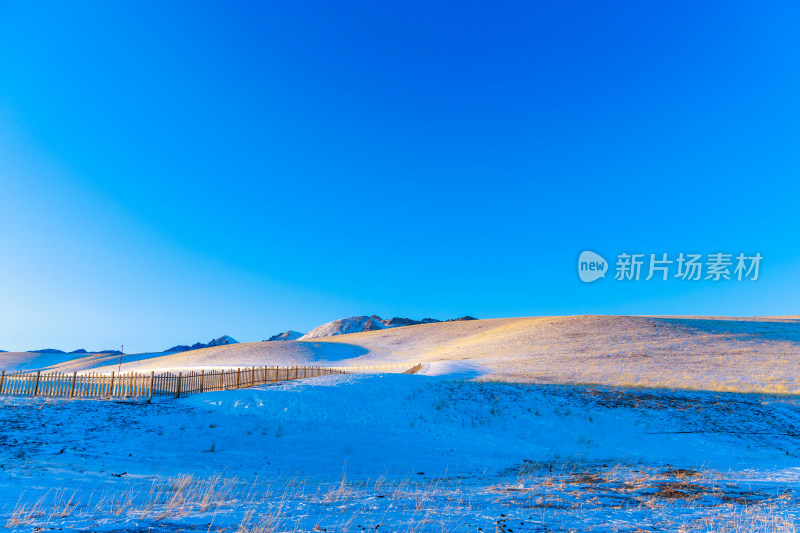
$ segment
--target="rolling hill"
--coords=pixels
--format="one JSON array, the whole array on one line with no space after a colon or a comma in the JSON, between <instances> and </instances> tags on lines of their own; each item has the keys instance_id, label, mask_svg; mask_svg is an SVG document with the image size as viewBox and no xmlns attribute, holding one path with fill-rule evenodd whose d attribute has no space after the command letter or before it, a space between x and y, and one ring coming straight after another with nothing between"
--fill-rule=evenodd
<instances>
[{"instance_id":1,"label":"rolling hill","mask_svg":"<svg viewBox=\"0 0 800 533\"><path fill-rule=\"evenodd\" d=\"M214 368L296 364L342 366L426 362L425 373L468 370L479 379L536 383L580 383L782 393L800 393L800 319L779 317L757 318L602 316L569 316L565 317L534 317L442 322L293 341L231 344L171 354L131 354L123 357L123 370ZM9 353L0 355L1 368L50 368L64 371L83 370L117 370L118 357L103 355L77 356Z\"/></svg>"}]
</instances>

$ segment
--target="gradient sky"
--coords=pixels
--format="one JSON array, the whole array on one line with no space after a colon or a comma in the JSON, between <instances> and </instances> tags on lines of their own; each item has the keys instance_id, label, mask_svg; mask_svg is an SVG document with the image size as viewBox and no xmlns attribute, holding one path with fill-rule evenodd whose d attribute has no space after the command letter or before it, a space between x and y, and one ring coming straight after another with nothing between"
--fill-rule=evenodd
<instances>
[{"instance_id":1,"label":"gradient sky","mask_svg":"<svg viewBox=\"0 0 800 533\"><path fill-rule=\"evenodd\" d=\"M256 341L288 329L306 331L324 322L356 314L445 318L469 314L481 317L600 313L761 315L799 313L800 229L800 3L724 2L426 2L16 2L0 1L0 349L11 350L125 347L128 352L154 350L229 334L241 341ZM759 252L765 257L757 282L579 282L576 261L585 248L613 259L618 252Z\"/></svg>"}]
</instances>

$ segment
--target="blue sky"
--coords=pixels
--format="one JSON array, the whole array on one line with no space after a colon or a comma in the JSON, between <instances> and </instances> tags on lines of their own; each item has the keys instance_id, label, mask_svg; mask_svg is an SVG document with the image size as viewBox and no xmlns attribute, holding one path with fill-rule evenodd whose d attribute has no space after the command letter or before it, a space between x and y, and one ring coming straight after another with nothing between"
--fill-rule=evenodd
<instances>
[{"instance_id":1,"label":"blue sky","mask_svg":"<svg viewBox=\"0 0 800 533\"><path fill-rule=\"evenodd\" d=\"M444 318L469 314L481 317L595 313L759 315L798 313L800 254L797 237L800 157L800 43L796 31L800 7L796 3L588 2L431 3L401 2L168 3L140 2L0 3L0 246L0 349L127 347L126 351L153 350L229 334L242 341L260 340L286 329L308 330L326 321L355 314ZM764 258L757 282L579 282L575 261L585 248L612 260L618 252L760 252Z\"/></svg>"}]
</instances>

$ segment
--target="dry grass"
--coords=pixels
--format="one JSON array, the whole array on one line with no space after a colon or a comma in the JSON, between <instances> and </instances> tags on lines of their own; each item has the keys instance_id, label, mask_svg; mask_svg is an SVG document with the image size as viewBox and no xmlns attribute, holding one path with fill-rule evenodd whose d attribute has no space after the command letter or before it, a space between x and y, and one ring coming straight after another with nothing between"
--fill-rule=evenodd
<instances>
[{"instance_id":1,"label":"dry grass","mask_svg":"<svg viewBox=\"0 0 800 533\"><path fill-rule=\"evenodd\" d=\"M220 475L202 479L189 474L151 481L149 487L125 482L122 489L86 495L56 489L28 500L23 495L6 518L7 528L43 529L86 524L124 524L128 528L172 529L180 523L211 532L264 533L311 531L339 532L384 531L431 531L442 532L513 531L517 533L548 530L606 531L611 523L624 529L726 532L794 532L798 502L791 490L757 490L748 488L747 473L666 467L658 468L621 464L602 465L575 462L523 463L515 475L505 475L489 486L480 480L426 478L351 480L344 473L337 483L310 484L304 479L243 482Z\"/></svg>"},{"instance_id":2,"label":"dry grass","mask_svg":"<svg viewBox=\"0 0 800 533\"><path fill-rule=\"evenodd\" d=\"M12 527L24 525L41 524L48 525L52 519L63 519L70 515L76 503L75 501L76 491L69 492L64 489L52 489L28 504L24 499L25 494L21 495L6 521L6 527Z\"/></svg>"},{"instance_id":3,"label":"dry grass","mask_svg":"<svg viewBox=\"0 0 800 533\"><path fill-rule=\"evenodd\" d=\"M387 514L391 508L394 519L404 517L402 531L474 531L470 525L481 521L475 517L491 508L496 517L493 521L498 531L526 531L525 524L536 528L559 524L568 529L580 523L582 514L590 512L595 516L622 514L613 518L616 524L627 521L636 525L636 514L649 517L663 529L689 530L687 524L710 531L777 531L794 533L794 519L785 512L794 501L791 493L774 494L751 492L747 501L742 500L741 473L724 473L703 469L630 467L621 463L608 467L576 462L524 465L514 483L500 483L485 488L455 480L433 479L421 481L411 479L389 480L382 476L371 483L367 481L352 482L343 477L339 483L320 494L303 497L307 503L333 506L346 517L338 521L316 521L314 531L363 531L368 523L373 528L387 525Z\"/></svg>"}]
</instances>

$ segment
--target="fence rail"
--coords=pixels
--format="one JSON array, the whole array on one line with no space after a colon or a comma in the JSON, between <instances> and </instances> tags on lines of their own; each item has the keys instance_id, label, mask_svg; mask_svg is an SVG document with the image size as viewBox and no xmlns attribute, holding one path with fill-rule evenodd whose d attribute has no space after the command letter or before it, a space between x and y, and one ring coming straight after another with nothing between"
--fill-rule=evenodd
<instances>
[{"instance_id":1,"label":"fence rail","mask_svg":"<svg viewBox=\"0 0 800 533\"><path fill-rule=\"evenodd\" d=\"M403 374L408 369L410 364L415 364L421 367L421 364L411 363L405 362L407 363L401 363L377 365L358 366L336 367L331 367L338 370L343 370L349 373L358 372L377 372L383 370L392 370L403 369Z\"/></svg>"},{"instance_id":2,"label":"fence rail","mask_svg":"<svg viewBox=\"0 0 800 533\"><path fill-rule=\"evenodd\" d=\"M414 374L418 372L422 369L422 365L423 364L419 363L402 373L407 374Z\"/></svg>"},{"instance_id":3,"label":"fence rail","mask_svg":"<svg viewBox=\"0 0 800 533\"><path fill-rule=\"evenodd\" d=\"M154 397L179 397L197 393L250 387L283 381L338 374L348 374L360 370L378 370L402 367L409 368L407 364L370 367L319 367L305 366L283 367L276 366L250 367L224 370L154 373L128 372L124 373L74 372L70 373L33 371L0 372L0 395L77 398L126 399L145 399L150 400ZM405 372L412 373L420 368L419 364Z\"/></svg>"}]
</instances>

